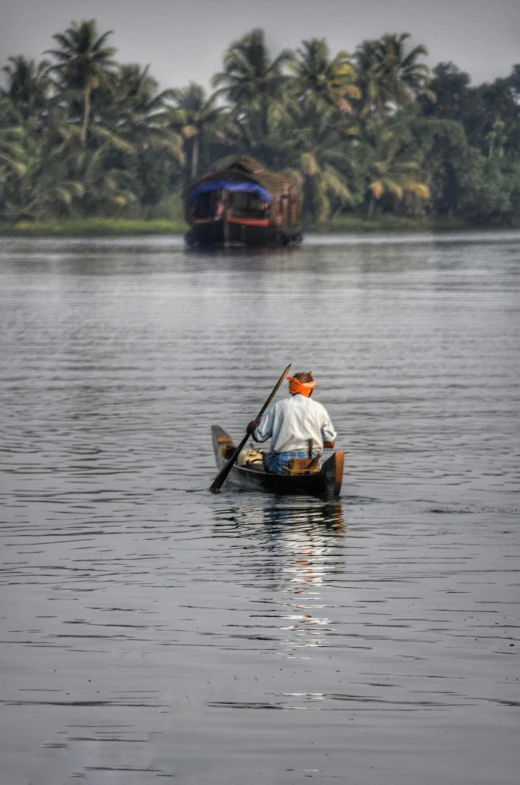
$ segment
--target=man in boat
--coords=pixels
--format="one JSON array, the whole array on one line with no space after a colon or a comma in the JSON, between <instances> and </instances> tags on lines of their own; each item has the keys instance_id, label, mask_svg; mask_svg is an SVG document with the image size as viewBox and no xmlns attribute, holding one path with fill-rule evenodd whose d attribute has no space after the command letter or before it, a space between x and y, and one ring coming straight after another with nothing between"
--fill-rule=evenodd
<instances>
[{"instance_id":1,"label":"man in boat","mask_svg":"<svg viewBox=\"0 0 520 785\"><path fill-rule=\"evenodd\" d=\"M289 474L289 462L294 458L317 458L322 452L324 447L334 448L336 435L329 416L324 406L311 398L316 383L311 372L307 373L296 373L293 377L288 377L290 398L279 401L269 407L261 419L249 422L247 429L255 441L264 442L271 437L270 452L264 455L264 466L268 473Z\"/></svg>"}]
</instances>

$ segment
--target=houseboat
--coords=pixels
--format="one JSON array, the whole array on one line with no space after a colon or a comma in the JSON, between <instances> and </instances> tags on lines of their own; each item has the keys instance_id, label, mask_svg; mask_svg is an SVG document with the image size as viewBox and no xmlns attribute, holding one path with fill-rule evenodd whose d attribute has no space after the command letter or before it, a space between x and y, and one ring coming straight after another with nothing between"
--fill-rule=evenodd
<instances>
[{"instance_id":1,"label":"houseboat","mask_svg":"<svg viewBox=\"0 0 520 785\"><path fill-rule=\"evenodd\" d=\"M186 241L189 246L217 246L224 247L234 245L250 246L259 245L285 245L301 242L302 236L301 218L302 198L300 189L287 177L267 171L256 159L244 156L238 158L223 169L207 174L190 184L184 195L185 217L191 228L186 235Z\"/></svg>"}]
</instances>

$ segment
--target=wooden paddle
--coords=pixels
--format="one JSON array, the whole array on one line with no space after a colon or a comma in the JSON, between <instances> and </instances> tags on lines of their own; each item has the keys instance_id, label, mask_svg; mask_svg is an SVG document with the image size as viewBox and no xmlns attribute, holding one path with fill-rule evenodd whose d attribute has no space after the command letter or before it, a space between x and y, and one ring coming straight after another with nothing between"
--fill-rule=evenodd
<instances>
[{"instance_id":1,"label":"wooden paddle","mask_svg":"<svg viewBox=\"0 0 520 785\"><path fill-rule=\"evenodd\" d=\"M219 493L221 488L237 459L241 451L244 447L250 435L248 432L240 443L227 463L216 477L209 489L212 493ZM271 402L285 378L291 368L291 364L289 364L284 371L255 419L260 419Z\"/></svg>"}]
</instances>

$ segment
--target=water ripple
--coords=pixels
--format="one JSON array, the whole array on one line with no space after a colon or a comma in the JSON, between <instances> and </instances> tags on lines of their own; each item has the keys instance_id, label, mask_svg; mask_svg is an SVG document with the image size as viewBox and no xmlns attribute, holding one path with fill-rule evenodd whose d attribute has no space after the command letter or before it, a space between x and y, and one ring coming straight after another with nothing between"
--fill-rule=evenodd
<instances>
[{"instance_id":1,"label":"water ripple","mask_svg":"<svg viewBox=\"0 0 520 785\"><path fill-rule=\"evenodd\" d=\"M516 785L518 765L519 652L519 393L520 308L519 235L511 233L331 238L312 236L295 252L193 254L170 238L0 240L0 589L0 700L2 775L8 785L48 785L80 778L88 785L147 785L167 776L187 785L278 782L292 784L308 777L376 785L382 782L467 785ZM216 471L210 449L209 424L217 421L239 437L288 361L313 370L347 456L344 490L340 500L292 499L224 490L218 497L206 491Z\"/></svg>"}]
</instances>

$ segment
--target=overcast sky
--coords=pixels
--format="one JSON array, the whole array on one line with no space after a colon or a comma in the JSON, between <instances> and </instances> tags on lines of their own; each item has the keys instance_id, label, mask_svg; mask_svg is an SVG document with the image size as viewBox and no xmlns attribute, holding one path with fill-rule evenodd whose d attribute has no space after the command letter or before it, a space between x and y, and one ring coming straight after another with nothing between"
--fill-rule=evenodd
<instances>
[{"instance_id":1,"label":"overcast sky","mask_svg":"<svg viewBox=\"0 0 520 785\"><path fill-rule=\"evenodd\" d=\"M30 57L40 58L44 50L53 46L52 34L66 29L72 20L96 18L100 33L110 29L115 31L110 41L118 50L118 61L150 64L152 73L164 87L185 85L192 80L208 86L211 75L221 68L222 54L229 44L254 27L264 27L272 55L285 47L296 48L304 38L325 37L334 53L342 48L352 52L363 39L377 37L386 32L410 32L414 43L424 43L429 50L428 63L432 67L440 61L452 61L469 73L476 84L509 74L513 64L520 62L520 0L106 0L105 0L0 0L0 65L4 65L8 56L20 54Z\"/></svg>"}]
</instances>

